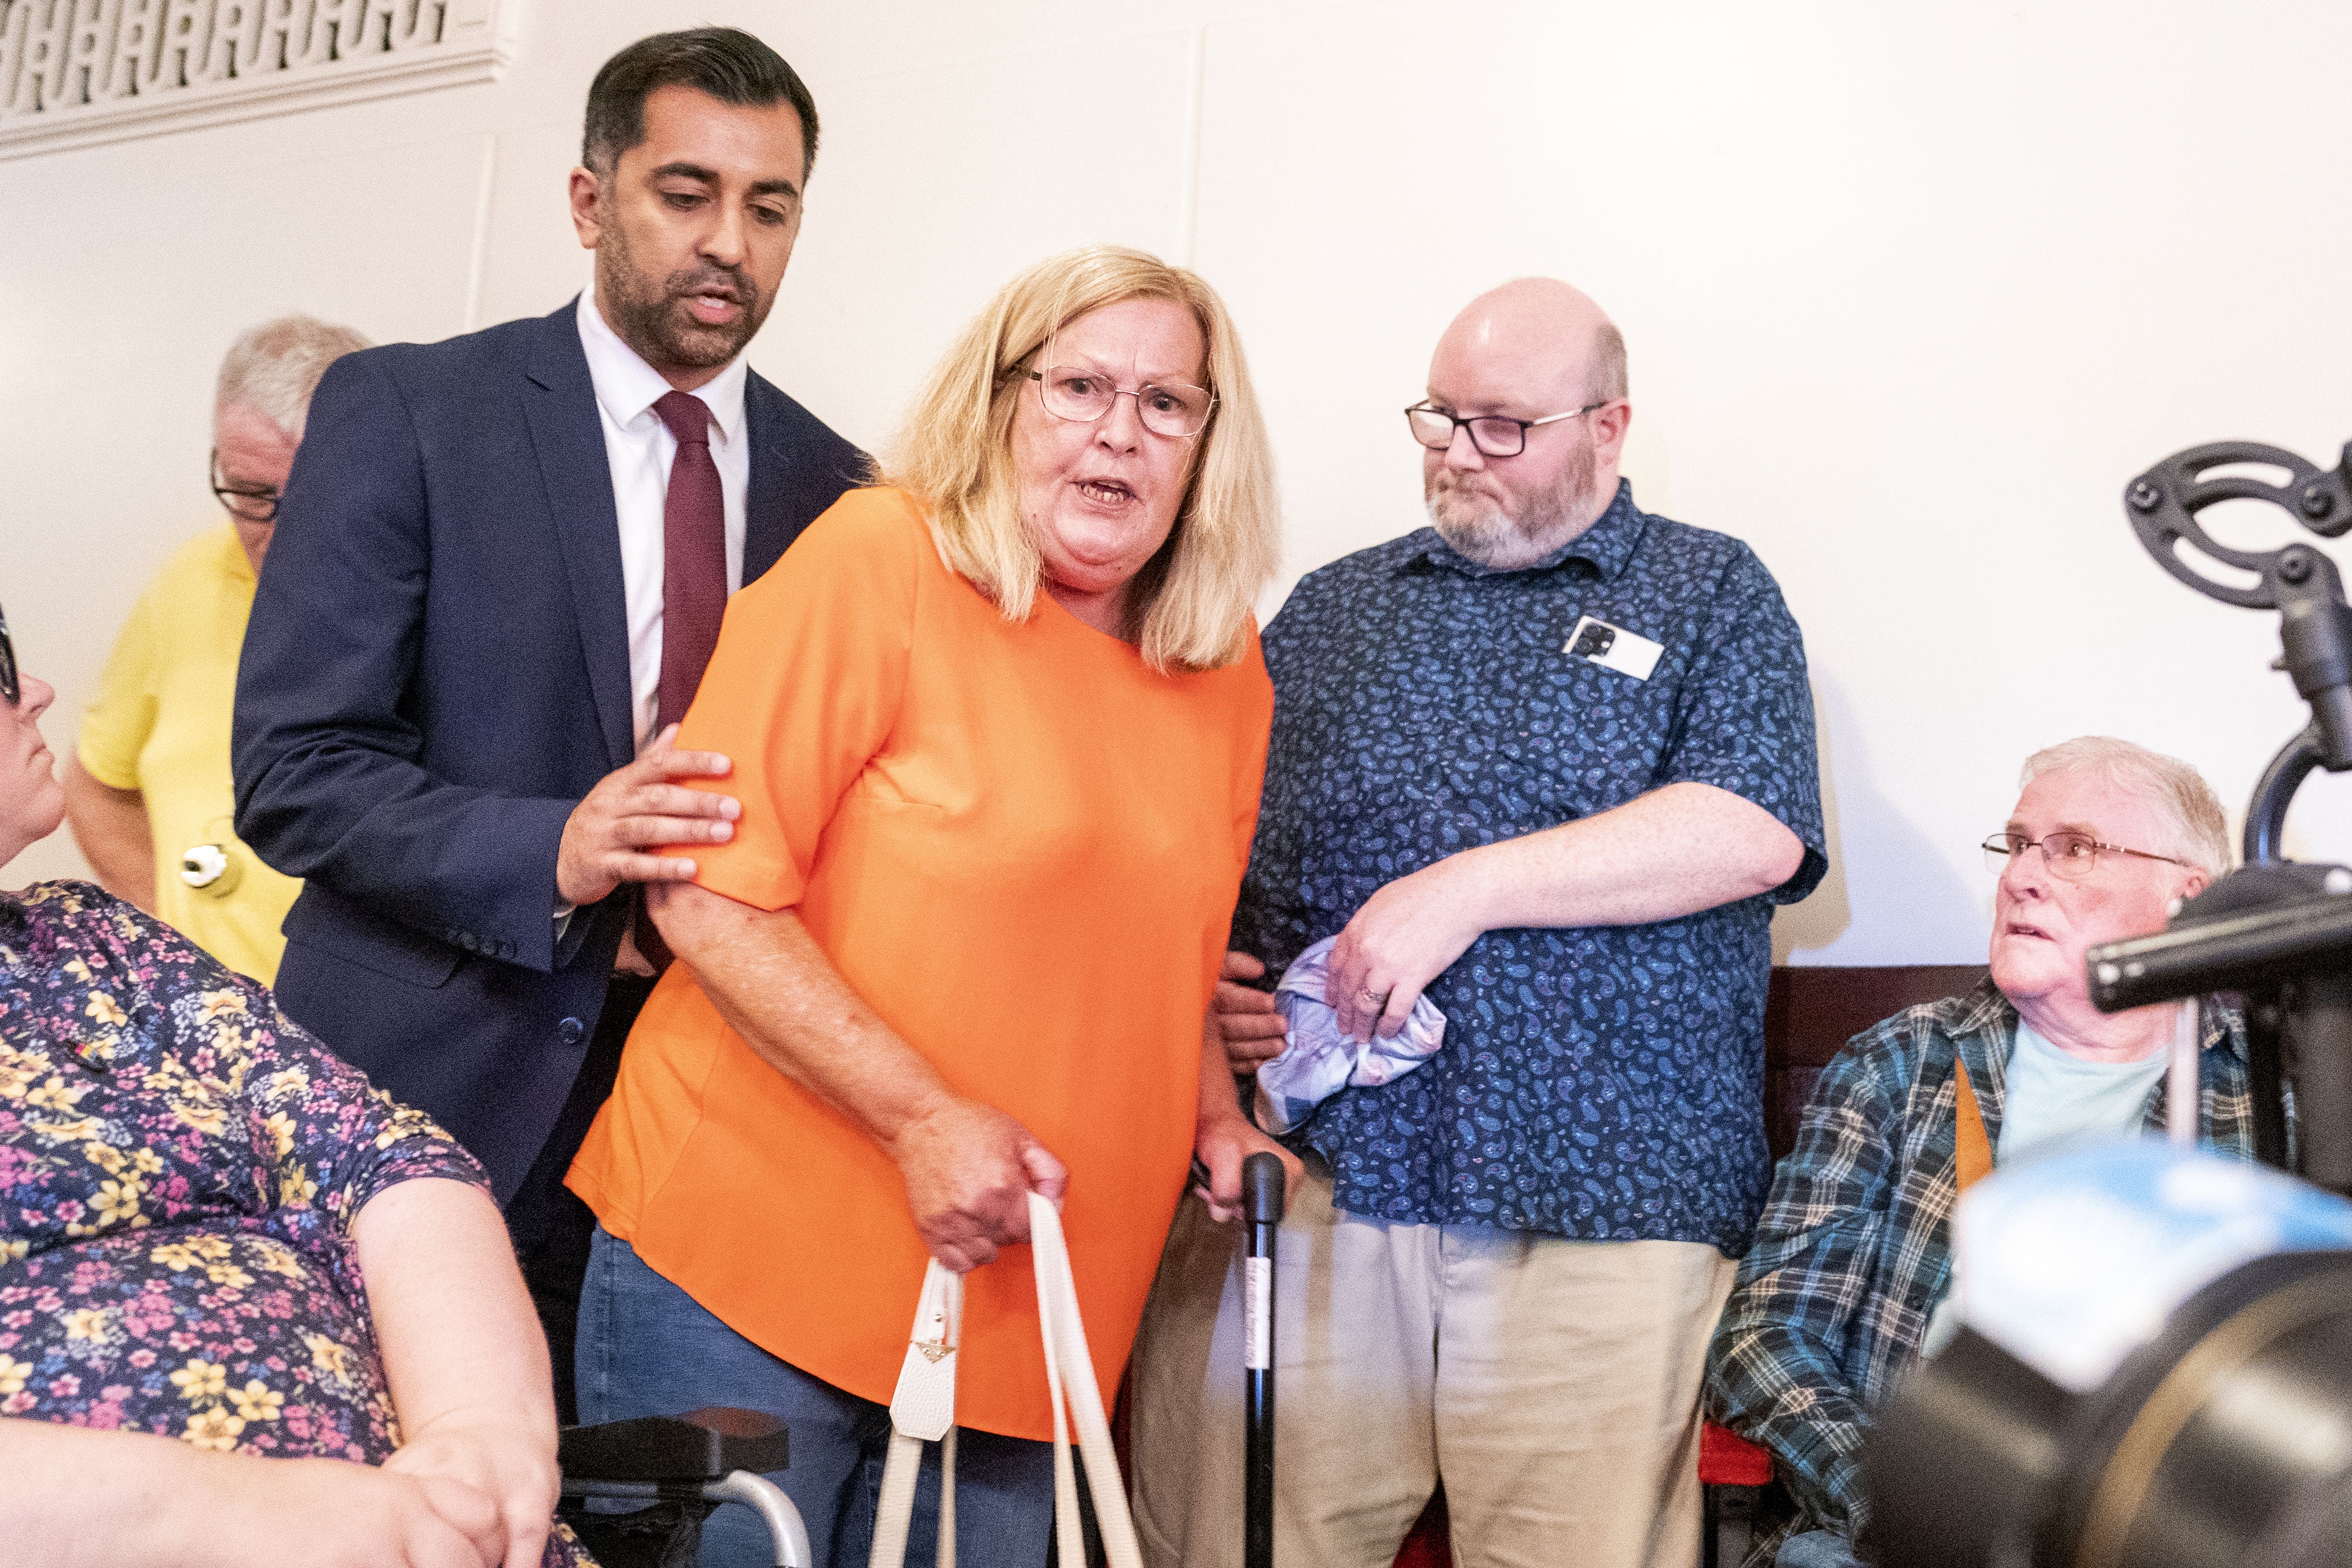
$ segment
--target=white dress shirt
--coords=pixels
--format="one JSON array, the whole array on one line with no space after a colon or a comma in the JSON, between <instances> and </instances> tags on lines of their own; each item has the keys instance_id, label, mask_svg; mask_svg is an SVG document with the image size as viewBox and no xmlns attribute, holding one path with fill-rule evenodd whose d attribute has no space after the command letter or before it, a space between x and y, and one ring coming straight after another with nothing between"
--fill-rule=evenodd
<instances>
[{"instance_id":1,"label":"white dress shirt","mask_svg":"<svg viewBox=\"0 0 2352 1568\"><path fill-rule=\"evenodd\" d=\"M625 598L635 747L641 754L656 734L663 632L667 490L677 443L652 405L673 388L613 330L595 304L593 275L575 312L604 432L617 517ZM750 461L744 393L747 368L740 353L712 381L692 392L712 413L710 448L722 487L729 593L741 586Z\"/></svg>"}]
</instances>

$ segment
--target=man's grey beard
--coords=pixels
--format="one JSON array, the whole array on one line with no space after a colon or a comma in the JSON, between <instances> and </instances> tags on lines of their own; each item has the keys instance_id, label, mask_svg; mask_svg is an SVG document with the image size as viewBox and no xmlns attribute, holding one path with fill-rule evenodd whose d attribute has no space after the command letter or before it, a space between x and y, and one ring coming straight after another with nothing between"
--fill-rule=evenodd
<instances>
[{"instance_id":1,"label":"man's grey beard","mask_svg":"<svg viewBox=\"0 0 2352 1568\"><path fill-rule=\"evenodd\" d=\"M1593 521L1591 491L1597 465L1590 436L1582 438L1553 486L1526 500L1521 514L1514 517L1491 495L1465 493L1454 487L1454 471L1444 468L1425 486L1425 505L1434 528L1448 546L1465 558L1489 568L1507 570L1529 564L1568 543Z\"/></svg>"}]
</instances>

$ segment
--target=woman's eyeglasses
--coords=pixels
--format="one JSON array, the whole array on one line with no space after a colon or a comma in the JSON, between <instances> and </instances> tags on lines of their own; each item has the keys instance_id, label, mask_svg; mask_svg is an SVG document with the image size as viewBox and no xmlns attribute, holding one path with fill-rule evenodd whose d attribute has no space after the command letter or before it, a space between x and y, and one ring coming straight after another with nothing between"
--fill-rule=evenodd
<instances>
[{"instance_id":1,"label":"woman's eyeglasses","mask_svg":"<svg viewBox=\"0 0 2352 1568\"><path fill-rule=\"evenodd\" d=\"M1135 397L1139 419L1146 429L1166 437L1189 437L1198 434L1207 423L1216 398L1206 389L1186 383L1148 383L1132 390L1118 388L1108 376L1087 369L1056 366L1045 371L1027 371L1027 378L1039 382L1041 402L1046 413L1066 420L1088 423L1106 416L1120 395Z\"/></svg>"}]
</instances>

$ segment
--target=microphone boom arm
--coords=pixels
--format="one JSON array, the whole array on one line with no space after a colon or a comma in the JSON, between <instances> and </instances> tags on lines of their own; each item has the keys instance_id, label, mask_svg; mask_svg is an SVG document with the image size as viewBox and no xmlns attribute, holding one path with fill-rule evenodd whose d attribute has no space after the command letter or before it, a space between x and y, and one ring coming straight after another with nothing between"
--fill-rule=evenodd
<instances>
[{"instance_id":1,"label":"microphone boom arm","mask_svg":"<svg viewBox=\"0 0 2352 1568\"><path fill-rule=\"evenodd\" d=\"M2333 538L2352 528L2352 444L2347 444L2336 468L2324 472L2286 449L2249 442L2218 442L2176 453L2137 477L2125 489L2126 511L2143 547L2168 572L2209 597L2243 608L2277 610L2281 616L2282 656L2274 666L2287 672L2312 711L2312 722L2271 761L2246 816L2242 856L2249 865L2278 862L2284 816L2296 790L2314 769L2352 771L2352 621L2336 566L2328 556L2300 541L2271 552L2241 551L2219 544L2201 526L2199 514L2222 500L2251 499L2275 505L2317 536ZM2189 552L2256 577L2252 586L2239 586L2200 570ZM2288 476L2279 484L2242 471L2245 464L2276 467Z\"/></svg>"}]
</instances>

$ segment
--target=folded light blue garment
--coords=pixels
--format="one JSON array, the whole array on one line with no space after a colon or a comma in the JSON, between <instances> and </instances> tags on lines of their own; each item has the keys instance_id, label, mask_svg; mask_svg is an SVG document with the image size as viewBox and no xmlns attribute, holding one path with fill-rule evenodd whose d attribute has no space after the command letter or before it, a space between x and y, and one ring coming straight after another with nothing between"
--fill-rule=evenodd
<instances>
[{"instance_id":1,"label":"folded light blue garment","mask_svg":"<svg viewBox=\"0 0 2352 1568\"><path fill-rule=\"evenodd\" d=\"M1276 997L1288 1024L1286 1049L1257 1069L1255 1107L1260 1126L1270 1133L1287 1133L1304 1123L1322 1102L1346 1086L1377 1087L1412 1071L1441 1049L1446 1019L1425 994L1416 998L1402 1030L1391 1039L1359 1042L1340 1030L1335 1010L1324 1000L1329 953L1337 938L1327 938L1307 948L1281 977Z\"/></svg>"}]
</instances>

